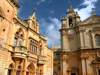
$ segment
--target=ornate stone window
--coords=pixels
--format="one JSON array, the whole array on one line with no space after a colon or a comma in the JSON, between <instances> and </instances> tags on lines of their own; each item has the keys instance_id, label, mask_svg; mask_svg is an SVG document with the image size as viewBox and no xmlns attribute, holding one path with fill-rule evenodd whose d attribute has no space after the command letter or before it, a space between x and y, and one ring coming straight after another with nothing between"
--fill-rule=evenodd
<instances>
[{"instance_id":1,"label":"ornate stone window","mask_svg":"<svg viewBox=\"0 0 100 75\"><path fill-rule=\"evenodd\" d=\"M37 54L37 50L38 46L36 42L32 40L30 42L30 47L29 51L33 53Z\"/></svg>"},{"instance_id":2,"label":"ornate stone window","mask_svg":"<svg viewBox=\"0 0 100 75\"><path fill-rule=\"evenodd\" d=\"M23 34L24 34L22 30L23 29L19 29L15 34L14 41L14 46L21 46L23 42Z\"/></svg>"},{"instance_id":3,"label":"ornate stone window","mask_svg":"<svg viewBox=\"0 0 100 75\"><path fill-rule=\"evenodd\" d=\"M96 46L100 46L100 35L98 34L95 35L95 40Z\"/></svg>"}]
</instances>

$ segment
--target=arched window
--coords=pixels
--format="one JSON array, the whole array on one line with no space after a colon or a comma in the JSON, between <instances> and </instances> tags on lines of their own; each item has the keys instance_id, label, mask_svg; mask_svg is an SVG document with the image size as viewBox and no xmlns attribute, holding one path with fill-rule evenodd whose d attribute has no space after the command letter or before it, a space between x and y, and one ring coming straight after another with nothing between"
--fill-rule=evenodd
<instances>
[{"instance_id":1,"label":"arched window","mask_svg":"<svg viewBox=\"0 0 100 75\"><path fill-rule=\"evenodd\" d=\"M100 35L98 34L95 35L95 40L96 46L100 46Z\"/></svg>"},{"instance_id":2,"label":"arched window","mask_svg":"<svg viewBox=\"0 0 100 75\"><path fill-rule=\"evenodd\" d=\"M72 27L73 26L73 22L72 19L69 19L69 27Z\"/></svg>"},{"instance_id":3,"label":"arched window","mask_svg":"<svg viewBox=\"0 0 100 75\"><path fill-rule=\"evenodd\" d=\"M14 46L21 46L22 45L23 37L23 33L22 29L19 29L16 33L14 39Z\"/></svg>"},{"instance_id":4,"label":"arched window","mask_svg":"<svg viewBox=\"0 0 100 75\"><path fill-rule=\"evenodd\" d=\"M35 68L34 64L31 63L27 68L27 70L26 75L35 75Z\"/></svg>"},{"instance_id":5,"label":"arched window","mask_svg":"<svg viewBox=\"0 0 100 75\"><path fill-rule=\"evenodd\" d=\"M11 75L12 67L12 65L10 65L8 69L8 75Z\"/></svg>"}]
</instances>

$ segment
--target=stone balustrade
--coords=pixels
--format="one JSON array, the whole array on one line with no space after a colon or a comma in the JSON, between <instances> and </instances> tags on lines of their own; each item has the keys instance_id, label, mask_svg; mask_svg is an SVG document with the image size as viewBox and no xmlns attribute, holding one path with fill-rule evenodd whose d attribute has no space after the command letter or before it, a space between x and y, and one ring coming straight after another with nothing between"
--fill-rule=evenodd
<instances>
[{"instance_id":1,"label":"stone balustrade","mask_svg":"<svg viewBox=\"0 0 100 75\"><path fill-rule=\"evenodd\" d=\"M27 55L27 48L23 46L16 46L13 48L12 57L15 57L20 58L18 57L22 58L25 58Z\"/></svg>"}]
</instances>

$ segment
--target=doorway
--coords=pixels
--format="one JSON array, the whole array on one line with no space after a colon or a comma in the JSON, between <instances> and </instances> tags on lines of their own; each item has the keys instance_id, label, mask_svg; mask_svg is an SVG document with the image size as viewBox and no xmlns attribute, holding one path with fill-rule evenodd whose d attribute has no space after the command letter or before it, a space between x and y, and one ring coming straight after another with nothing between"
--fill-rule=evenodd
<instances>
[{"instance_id":1,"label":"doorway","mask_svg":"<svg viewBox=\"0 0 100 75\"><path fill-rule=\"evenodd\" d=\"M98 70L98 75L100 75L100 70Z\"/></svg>"},{"instance_id":2,"label":"doorway","mask_svg":"<svg viewBox=\"0 0 100 75\"><path fill-rule=\"evenodd\" d=\"M71 75L77 75L75 73L71 73Z\"/></svg>"}]
</instances>

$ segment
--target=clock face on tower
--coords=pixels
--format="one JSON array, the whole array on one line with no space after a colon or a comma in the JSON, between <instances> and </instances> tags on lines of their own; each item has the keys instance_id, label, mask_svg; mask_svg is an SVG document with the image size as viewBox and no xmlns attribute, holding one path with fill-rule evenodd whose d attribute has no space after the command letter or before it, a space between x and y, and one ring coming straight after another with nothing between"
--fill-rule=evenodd
<instances>
[{"instance_id":1,"label":"clock face on tower","mask_svg":"<svg viewBox=\"0 0 100 75\"><path fill-rule=\"evenodd\" d=\"M71 35L75 34L74 33L74 31L75 30L72 29L68 30L68 34Z\"/></svg>"}]
</instances>

